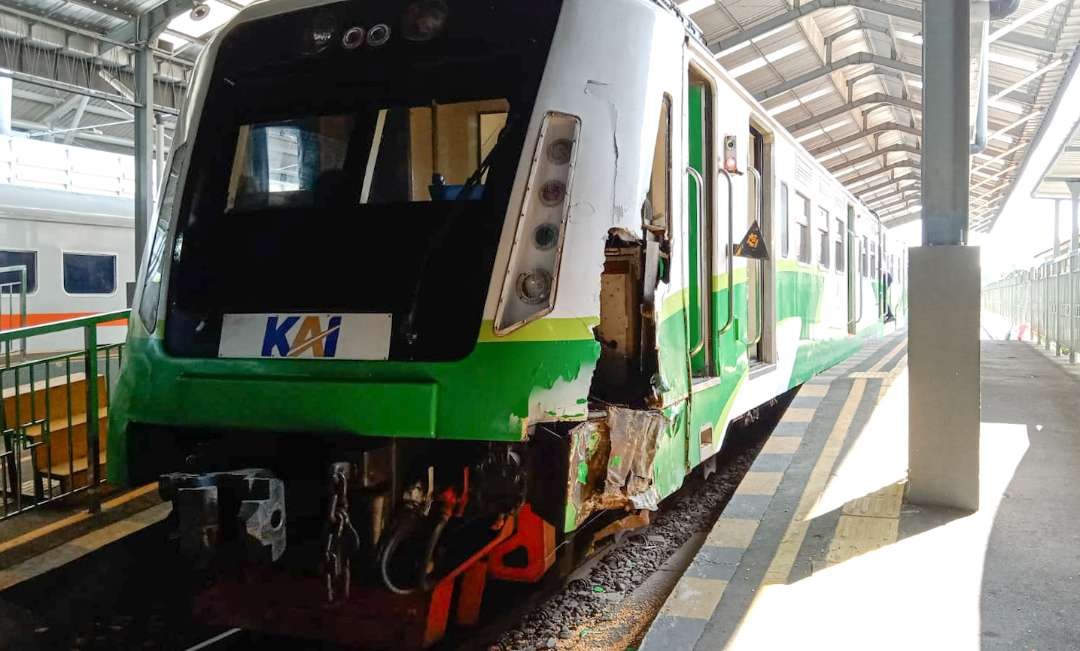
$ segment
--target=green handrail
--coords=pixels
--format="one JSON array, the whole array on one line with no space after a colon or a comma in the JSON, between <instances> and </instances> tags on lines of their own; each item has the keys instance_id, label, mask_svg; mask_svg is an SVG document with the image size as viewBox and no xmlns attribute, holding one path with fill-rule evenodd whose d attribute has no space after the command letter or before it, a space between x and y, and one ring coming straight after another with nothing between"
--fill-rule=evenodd
<instances>
[{"instance_id":1,"label":"green handrail","mask_svg":"<svg viewBox=\"0 0 1080 651\"><path fill-rule=\"evenodd\" d=\"M0 332L0 344L7 343L14 340L91 326L95 326L105 323L130 318L130 309L98 314L52 322L45 324L24 327Z\"/></svg>"},{"instance_id":2,"label":"green handrail","mask_svg":"<svg viewBox=\"0 0 1080 651\"><path fill-rule=\"evenodd\" d=\"M11 342L59 332L82 330L84 345L82 352L86 379L86 403L87 407L86 433L90 495L89 511L95 512L101 509L96 489L101 481L100 454L100 428L99 389L97 380L99 364L98 327L104 324L129 319L131 310L125 309L4 331L0 331L0 347L4 347L4 371L12 370L10 363ZM50 363L56 357L47 357L40 360L33 360L32 364ZM70 356L81 354L74 352L67 356L68 375L70 379ZM15 384L18 384L18 368L15 368ZM33 366L30 366L31 384L33 386ZM71 422L69 388L69 409L68 422ZM46 369L46 388L50 380Z\"/></svg>"}]
</instances>

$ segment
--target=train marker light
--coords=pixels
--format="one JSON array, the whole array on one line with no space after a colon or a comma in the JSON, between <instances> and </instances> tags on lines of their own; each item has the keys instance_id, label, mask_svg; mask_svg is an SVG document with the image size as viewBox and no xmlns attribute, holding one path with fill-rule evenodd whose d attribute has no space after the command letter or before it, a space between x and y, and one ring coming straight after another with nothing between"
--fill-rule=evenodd
<instances>
[{"instance_id":1,"label":"train marker light","mask_svg":"<svg viewBox=\"0 0 1080 651\"><path fill-rule=\"evenodd\" d=\"M541 126L521 204L513 243L498 304L494 326L495 335L503 336L553 311L558 285L559 271L569 212L576 153L581 124L577 116L549 111Z\"/></svg>"},{"instance_id":2,"label":"train marker light","mask_svg":"<svg viewBox=\"0 0 1080 651\"><path fill-rule=\"evenodd\" d=\"M370 28L367 35L367 43L369 47L376 48L382 47L390 40L392 32L390 27L385 24L378 24Z\"/></svg>"},{"instance_id":3,"label":"train marker light","mask_svg":"<svg viewBox=\"0 0 1080 651\"><path fill-rule=\"evenodd\" d=\"M366 30L358 25L347 29L342 38L342 45L345 49L352 50L356 49L364 44L367 34Z\"/></svg>"},{"instance_id":4,"label":"train marker light","mask_svg":"<svg viewBox=\"0 0 1080 651\"><path fill-rule=\"evenodd\" d=\"M737 138L733 135L726 135L723 142L724 148L724 169L730 173L740 174L741 173L738 167L738 159Z\"/></svg>"}]
</instances>

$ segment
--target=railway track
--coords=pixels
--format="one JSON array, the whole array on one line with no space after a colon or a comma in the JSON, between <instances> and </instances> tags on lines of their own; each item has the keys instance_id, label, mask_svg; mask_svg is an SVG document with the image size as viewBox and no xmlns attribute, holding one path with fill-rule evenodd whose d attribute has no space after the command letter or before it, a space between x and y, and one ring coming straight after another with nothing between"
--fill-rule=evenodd
<instances>
[{"instance_id":1,"label":"railway track","mask_svg":"<svg viewBox=\"0 0 1080 651\"><path fill-rule=\"evenodd\" d=\"M786 408L784 400L753 424L733 430L711 474L693 473L681 491L663 502L647 528L625 532L607 541L578 566L535 585L496 583L488 587L481 628L450 631L436 651L463 649L522 651L529 649L623 649L642 633L675 581L664 578L677 577L722 509ZM158 524L43 577L0 594L0 620L18 619L27 623L19 631L0 631L20 649L77 649L81 651L132 649L183 651L262 649L326 649L332 651L340 647L237 629L205 627L192 618L186 578L164 562L164 526Z\"/></svg>"}]
</instances>

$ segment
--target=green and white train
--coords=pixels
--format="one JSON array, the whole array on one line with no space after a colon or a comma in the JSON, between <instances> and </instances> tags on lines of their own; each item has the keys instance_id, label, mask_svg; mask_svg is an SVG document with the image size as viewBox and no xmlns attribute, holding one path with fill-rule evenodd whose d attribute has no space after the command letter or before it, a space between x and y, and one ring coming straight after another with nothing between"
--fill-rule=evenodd
<instances>
[{"instance_id":1,"label":"green and white train","mask_svg":"<svg viewBox=\"0 0 1080 651\"><path fill-rule=\"evenodd\" d=\"M486 577L535 582L551 568L563 540L629 510L652 509L718 451L731 424L836 364L904 315L904 254L874 216L721 68L687 19L662 0L545 0L541 2L450 0L268 0L242 10L203 52L178 127L160 210L140 274L124 369L110 409L109 476L116 483L161 480L183 551L215 574L215 599L239 625L281 629L287 613L340 619L317 629L329 637L379 639L387 627L341 623L349 604L421 598L437 604L460 574L473 593ZM429 614L426 643L442 631ZM324 597L308 603L314 585Z\"/></svg>"}]
</instances>

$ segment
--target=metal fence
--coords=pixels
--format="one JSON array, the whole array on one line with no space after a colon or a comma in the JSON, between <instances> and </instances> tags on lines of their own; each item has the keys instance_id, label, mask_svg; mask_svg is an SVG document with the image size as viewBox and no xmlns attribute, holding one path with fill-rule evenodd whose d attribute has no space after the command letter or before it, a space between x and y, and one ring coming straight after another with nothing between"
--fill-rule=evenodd
<instances>
[{"instance_id":1,"label":"metal fence","mask_svg":"<svg viewBox=\"0 0 1080 651\"><path fill-rule=\"evenodd\" d=\"M986 310L1004 317L1015 327L1028 326L1033 340L1060 355L1068 355L1071 361L1076 361L1076 352L1080 337L1080 279L1080 252L1045 262L1029 270L1017 272L983 289L983 305Z\"/></svg>"},{"instance_id":2,"label":"metal fence","mask_svg":"<svg viewBox=\"0 0 1080 651\"><path fill-rule=\"evenodd\" d=\"M28 271L25 265L0 267L0 332L11 329L25 327L27 323L27 301ZM18 350L26 351L26 340L19 340ZM9 353L11 346L7 346Z\"/></svg>"},{"instance_id":3,"label":"metal fence","mask_svg":"<svg viewBox=\"0 0 1080 651\"><path fill-rule=\"evenodd\" d=\"M103 481L108 398L123 360L123 344L98 345L98 328L125 324L130 311L124 310L0 332L0 386L2 393L0 404L0 520L69 495L95 487ZM15 350L17 342L55 333L81 330L85 347L76 351L35 357ZM90 510L97 510L96 492L90 492Z\"/></svg>"}]
</instances>

